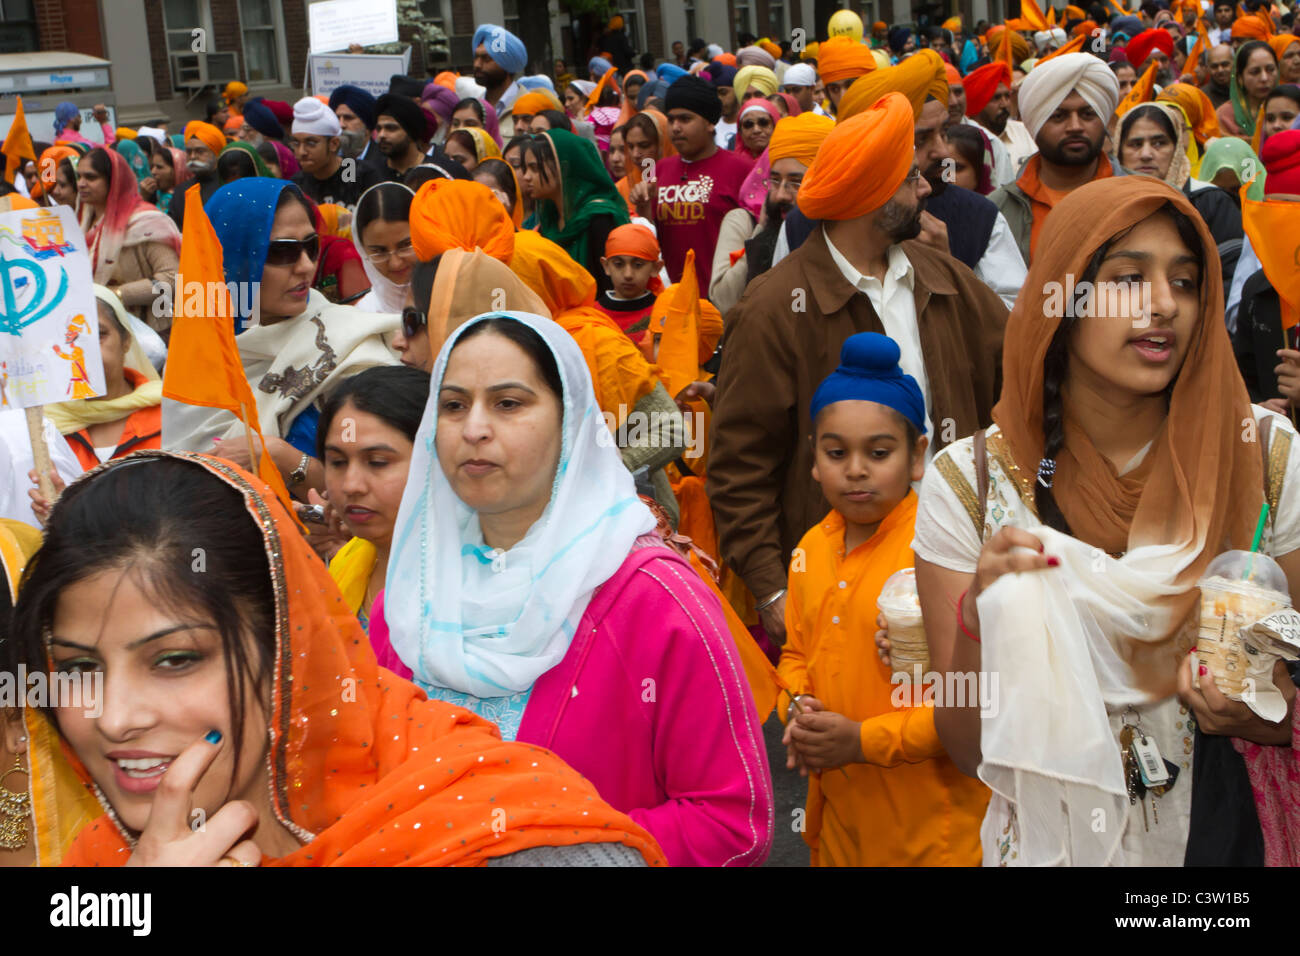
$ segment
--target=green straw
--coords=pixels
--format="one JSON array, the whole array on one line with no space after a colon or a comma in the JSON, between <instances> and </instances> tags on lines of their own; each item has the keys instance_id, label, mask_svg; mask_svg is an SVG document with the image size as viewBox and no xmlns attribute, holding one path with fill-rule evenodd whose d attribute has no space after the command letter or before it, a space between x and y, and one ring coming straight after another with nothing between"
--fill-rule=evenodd
<instances>
[{"instance_id":1,"label":"green straw","mask_svg":"<svg viewBox=\"0 0 1300 956\"><path fill-rule=\"evenodd\" d=\"M1269 512L1269 505L1266 500L1262 506L1255 531L1250 550L1252 555L1242 580L1253 580L1253 555L1259 551L1265 526Z\"/></svg>"}]
</instances>

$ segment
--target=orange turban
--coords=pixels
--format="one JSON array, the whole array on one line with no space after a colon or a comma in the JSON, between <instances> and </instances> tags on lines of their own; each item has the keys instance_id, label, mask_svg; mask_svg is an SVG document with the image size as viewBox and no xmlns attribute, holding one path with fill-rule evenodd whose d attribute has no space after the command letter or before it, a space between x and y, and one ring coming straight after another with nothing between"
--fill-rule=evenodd
<instances>
[{"instance_id":1,"label":"orange turban","mask_svg":"<svg viewBox=\"0 0 1300 956\"><path fill-rule=\"evenodd\" d=\"M232 136L240 131L244 121L242 114L232 114L224 126L224 133L228 136Z\"/></svg>"},{"instance_id":2,"label":"orange turban","mask_svg":"<svg viewBox=\"0 0 1300 956\"><path fill-rule=\"evenodd\" d=\"M1207 94L1197 86L1186 83L1175 83L1166 88L1157 96L1155 100L1172 102L1181 108L1188 121L1197 144L1203 147L1210 140L1221 136L1216 112Z\"/></svg>"},{"instance_id":3,"label":"orange turban","mask_svg":"<svg viewBox=\"0 0 1300 956\"><path fill-rule=\"evenodd\" d=\"M433 82L450 90L455 91L455 83L458 76L455 72L449 71L442 71L435 76Z\"/></svg>"},{"instance_id":4,"label":"orange turban","mask_svg":"<svg viewBox=\"0 0 1300 956\"><path fill-rule=\"evenodd\" d=\"M531 116L546 110L558 110L563 111L563 105L551 94L536 89L520 95L514 102L510 113L515 116Z\"/></svg>"},{"instance_id":5,"label":"orange turban","mask_svg":"<svg viewBox=\"0 0 1300 956\"><path fill-rule=\"evenodd\" d=\"M945 74L949 87L961 87L965 85L961 74L951 63L945 63Z\"/></svg>"},{"instance_id":6,"label":"orange turban","mask_svg":"<svg viewBox=\"0 0 1300 956\"><path fill-rule=\"evenodd\" d=\"M877 21L873 23L872 28L873 33L888 31L888 24L884 21Z\"/></svg>"},{"instance_id":7,"label":"orange turban","mask_svg":"<svg viewBox=\"0 0 1300 956\"><path fill-rule=\"evenodd\" d=\"M844 220L865 216L887 203L902 185L914 161L914 122L912 106L903 94L891 91L867 109L848 119L839 121L822 144L815 161L806 173L797 198L799 209L811 219Z\"/></svg>"},{"instance_id":8,"label":"orange turban","mask_svg":"<svg viewBox=\"0 0 1300 956\"><path fill-rule=\"evenodd\" d=\"M933 97L947 107L949 96L944 60L933 49L922 49L895 66L876 70L854 82L842 96L837 112L840 122L865 110L889 92L902 93L911 104L914 119L919 118L926 97Z\"/></svg>"},{"instance_id":9,"label":"orange turban","mask_svg":"<svg viewBox=\"0 0 1300 956\"><path fill-rule=\"evenodd\" d=\"M1077 20L1084 19L1087 15L1083 9L1074 5L1067 5L1065 8L1065 20Z\"/></svg>"},{"instance_id":10,"label":"orange turban","mask_svg":"<svg viewBox=\"0 0 1300 956\"><path fill-rule=\"evenodd\" d=\"M830 83L861 76L875 69L875 62L868 47L848 37L841 36L832 38L821 43L818 59L818 73L824 83Z\"/></svg>"},{"instance_id":11,"label":"orange turban","mask_svg":"<svg viewBox=\"0 0 1300 956\"><path fill-rule=\"evenodd\" d=\"M1139 69L1157 49L1163 52L1168 57L1172 58L1174 49L1172 38L1168 32L1162 29L1153 28L1139 33L1130 40L1125 48L1125 53L1131 65Z\"/></svg>"},{"instance_id":12,"label":"orange turban","mask_svg":"<svg viewBox=\"0 0 1300 956\"><path fill-rule=\"evenodd\" d=\"M757 45L775 59L779 59L782 54L781 47L773 41L764 39L758 41Z\"/></svg>"},{"instance_id":13,"label":"orange turban","mask_svg":"<svg viewBox=\"0 0 1300 956\"><path fill-rule=\"evenodd\" d=\"M835 122L829 117L820 115L810 111L779 120L771 136L768 147L768 159L771 164L788 158L797 160L806 167L812 166L820 147L835 126Z\"/></svg>"},{"instance_id":14,"label":"orange turban","mask_svg":"<svg viewBox=\"0 0 1300 956\"><path fill-rule=\"evenodd\" d=\"M604 251L605 258L620 255L630 256L652 262L660 259L660 248L656 237L646 226L635 224L625 224L612 230L608 235Z\"/></svg>"},{"instance_id":15,"label":"orange turban","mask_svg":"<svg viewBox=\"0 0 1300 956\"><path fill-rule=\"evenodd\" d=\"M997 59L999 49L1009 36L1012 47L1013 62L1019 64L1030 56L1030 50L1028 42L1019 34L1004 27L995 27L989 30L987 37L990 58Z\"/></svg>"},{"instance_id":16,"label":"orange turban","mask_svg":"<svg viewBox=\"0 0 1300 956\"><path fill-rule=\"evenodd\" d=\"M420 188L412 202L409 217L412 244L419 258L426 263L450 248L473 251L477 248L508 264L513 256L515 241L514 226L504 207L488 187L475 181L435 179L426 183Z\"/></svg>"},{"instance_id":17,"label":"orange turban","mask_svg":"<svg viewBox=\"0 0 1300 956\"><path fill-rule=\"evenodd\" d=\"M1072 31L1072 36L1091 36L1094 30L1099 29L1098 24L1090 20L1085 20L1074 27Z\"/></svg>"},{"instance_id":18,"label":"orange turban","mask_svg":"<svg viewBox=\"0 0 1300 956\"><path fill-rule=\"evenodd\" d=\"M988 104L996 93L999 84L1006 84L1009 88L1012 81L1009 67L1003 61L995 61L971 71L965 78L965 87L967 94L966 114L970 117L977 116Z\"/></svg>"},{"instance_id":19,"label":"orange turban","mask_svg":"<svg viewBox=\"0 0 1300 956\"><path fill-rule=\"evenodd\" d=\"M1280 65L1282 59L1285 52L1294 44L1300 43L1300 37L1292 34L1281 34L1270 37L1267 41L1271 46Z\"/></svg>"},{"instance_id":20,"label":"orange turban","mask_svg":"<svg viewBox=\"0 0 1300 956\"><path fill-rule=\"evenodd\" d=\"M739 66L735 54L729 52L725 52L714 58L716 62L735 67Z\"/></svg>"},{"instance_id":21,"label":"orange turban","mask_svg":"<svg viewBox=\"0 0 1300 956\"><path fill-rule=\"evenodd\" d=\"M193 138L198 138L209 149L215 154L219 154L227 144L226 135L214 125L201 121L194 120L186 125L183 136L186 143Z\"/></svg>"},{"instance_id":22,"label":"orange turban","mask_svg":"<svg viewBox=\"0 0 1300 956\"><path fill-rule=\"evenodd\" d=\"M1239 17L1233 22L1230 35L1232 39L1246 38L1267 41L1270 34L1259 16L1248 15L1243 17Z\"/></svg>"}]
</instances>

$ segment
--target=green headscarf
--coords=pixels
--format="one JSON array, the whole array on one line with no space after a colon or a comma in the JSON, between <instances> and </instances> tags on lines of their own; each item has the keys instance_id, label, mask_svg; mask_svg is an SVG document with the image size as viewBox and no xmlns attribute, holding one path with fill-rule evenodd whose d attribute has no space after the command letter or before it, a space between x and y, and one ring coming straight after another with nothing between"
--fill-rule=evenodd
<instances>
[{"instance_id":1,"label":"green headscarf","mask_svg":"<svg viewBox=\"0 0 1300 956\"><path fill-rule=\"evenodd\" d=\"M126 161L136 176L138 181L142 181L151 175L149 161L141 148L132 140L126 138L117 140L113 147Z\"/></svg>"},{"instance_id":2,"label":"green headscarf","mask_svg":"<svg viewBox=\"0 0 1300 956\"><path fill-rule=\"evenodd\" d=\"M1238 137L1224 136L1214 140L1209 144L1201 161L1198 179L1209 183L1221 169L1231 168L1241 182L1248 181L1253 170L1257 175L1247 194L1249 199L1262 201L1264 197L1265 168L1249 144Z\"/></svg>"},{"instance_id":3,"label":"green headscarf","mask_svg":"<svg viewBox=\"0 0 1300 956\"><path fill-rule=\"evenodd\" d=\"M1267 42L1252 40L1242 45L1234 57L1233 69L1230 80L1230 101L1233 107L1234 119L1245 135L1253 136L1255 132L1257 115L1250 111L1244 90L1239 86L1238 76L1250 54L1259 48L1267 51L1276 60L1276 56Z\"/></svg>"},{"instance_id":4,"label":"green headscarf","mask_svg":"<svg viewBox=\"0 0 1300 956\"><path fill-rule=\"evenodd\" d=\"M245 141L236 141L229 144L221 151L221 156L233 150L239 150L248 153L252 159L258 177L275 178L255 147Z\"/></svg>"},{"instance_id":5,"label":"green headscarf","mask_svg":"<svg viewBox=\"0 0 1300 956\"><path fill-rule=\"evenodd\" d=\"M557 158L560 177L560 186L564 207L563 228L559 223L559 211L552 200L541 200L536 203L535 214L542 235L560 245L580 265L588 267L588 234L590 221L593 216L604 214L613 216L616 226L630 223L626 202L617 190L594 144L565 130L548 130L541 134L549 139Z\"/></svg>"}]
</instances>

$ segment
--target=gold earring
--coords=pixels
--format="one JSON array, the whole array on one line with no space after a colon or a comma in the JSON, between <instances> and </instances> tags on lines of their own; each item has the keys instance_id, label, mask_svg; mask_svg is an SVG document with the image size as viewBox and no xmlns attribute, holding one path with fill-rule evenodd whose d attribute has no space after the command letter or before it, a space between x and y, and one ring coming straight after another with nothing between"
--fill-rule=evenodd
<instances>
[{"instance_id":1,"label":"gold earring","mask_svg":"<svg viewBox=\"0 0 1300 956\"><path fill-rule=\"evenodd\" d=\"M26 846L29 838L28 823L31 813L31 802L30 793L25 789L20 792L14 792L4 786L4 780L13 773L28 774L20 759L16 754L14 766L0 776L0 849L19 850Z\"/></svg>"}]
</instances>

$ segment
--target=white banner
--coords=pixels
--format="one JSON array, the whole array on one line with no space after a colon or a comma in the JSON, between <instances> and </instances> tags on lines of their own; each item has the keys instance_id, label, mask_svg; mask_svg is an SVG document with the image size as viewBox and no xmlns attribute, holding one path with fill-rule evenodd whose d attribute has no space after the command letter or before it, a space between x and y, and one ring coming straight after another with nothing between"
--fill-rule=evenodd
<instances>
[{"instance_id":1,"label":"white banner","mask_svg":"<svg viewBox=\"0 0 1300 956\"><path fill-rule=\"evenodd\" d=\"M391 78L394 74L408 74L411 51L409 45L402 54L382 54L349 55L345 54L311 55L309 59L312 94L329 96L337 86L348 84L355 85L378 97L388 92Z\"/></svg>"},{"instance_id":2,"label":"white banner","mask_svg":"<svg viewBox=\"0 0 1300 956\"><path fill-rule=\"evenodd\" d=\"M396 0L320 0L308 6L310 50L312 54L347 50L352 42L364 46L399 42Z\"/></svg>"},{"instance_id":3,"label":"white banner","mask_svg":"<svg viewBox=\"0 0 1300 956\"><path fill-rule=\"evenodd\" d=\"M69 206L0 213L0 408L22 408L102 395L106 389L100 353L98 315L85 239Z\"/></svg>"}]
</instances>

